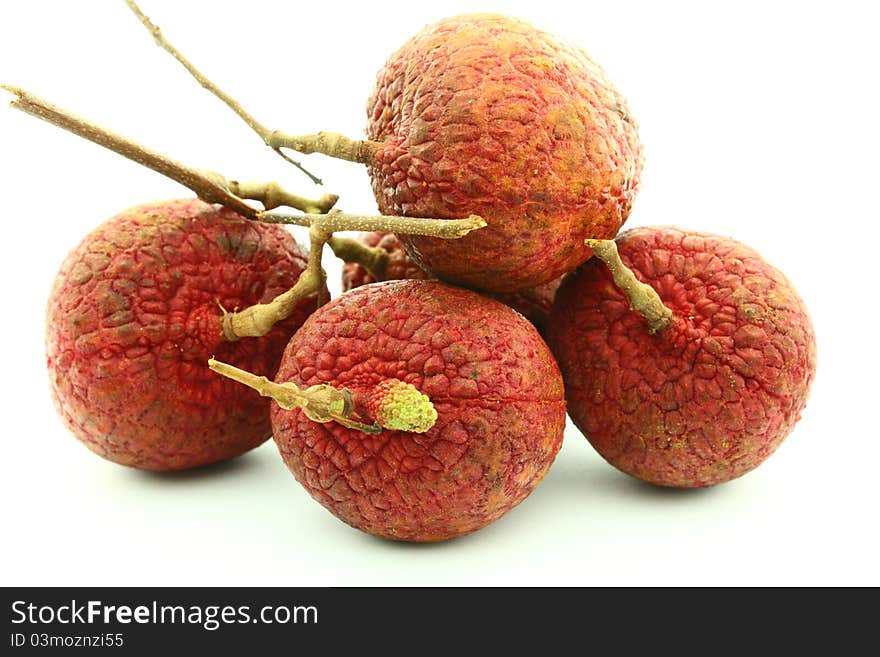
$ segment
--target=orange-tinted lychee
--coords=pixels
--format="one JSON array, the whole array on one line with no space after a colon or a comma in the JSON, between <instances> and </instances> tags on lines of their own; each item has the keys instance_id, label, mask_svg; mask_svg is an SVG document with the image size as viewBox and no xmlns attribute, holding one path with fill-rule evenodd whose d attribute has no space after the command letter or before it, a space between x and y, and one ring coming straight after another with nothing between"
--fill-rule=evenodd
<instances>
[{"instance_id":1,"label":"orange-tinted lychee","mask_svg":"<svg viewBox=\"0 0 880 657\"><path fill-rule=\"evenodd\" d=\"M517 291L554 280L589 257L584 238L612 238L627 218L638 188L642 164L642 148L626 101L610 82L601 68L581 50L514 18L489 13L451 17L424 28L391 56L380 73L367 106L367 137L379 144L367 159L374 193L382 213L457 219L475 213L487 219L488 227L455 241L400 234L408 254L422 268L448 281L491 293Z\"/></svg>"}]
</instances>

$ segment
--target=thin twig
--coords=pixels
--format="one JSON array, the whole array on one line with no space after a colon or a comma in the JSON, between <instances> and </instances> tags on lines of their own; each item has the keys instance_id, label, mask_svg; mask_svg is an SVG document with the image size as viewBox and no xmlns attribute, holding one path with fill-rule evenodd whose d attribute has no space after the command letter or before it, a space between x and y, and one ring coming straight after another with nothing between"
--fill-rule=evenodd
<instances>
[{"instance_id":1,"label":"thin twig","mask_svg":"<svg viewBox=\"0 0 880 657\"><path fill-rule=\"evenodd\" d=\"M157 45L161 47L178 61L200 85L219 99L231 109L274 151L309 177L315 184L322 185L323 181L306 169L298 162L292 159L281 150L282 146L276 146L273 142L276 131L272 131L258 121L242 107L240 103L221 89L209 79L190 62L164 36L159 27L150 20L133 0L125 0L127 5L153 37Z\"/></svg>"},{"instance_id":2,"label":"thin twig","mask_svg":"<svg viewBox=\"0 0 880 657\"><path fill-rule=\"evenodd\" d=\"M98 126L81 117L60 108L22 89L7 85L0 86L17 97L9 104L14 108L53 124L143 165L187 187L207 202L220 203L251 219L258 219L260 212L229 192L221 175L206 170L190 167L139 144L119 134Z\"/></svg>"},{"instance_id":3,"label":"thin twig","mask_svg":"<svg viewBox=\"0 0 880 657\"><path fill-rule=\"evenodd\" d=\"M250 219L260 219L260 211L245 203L242 199L260 200L266 210L285 206L311 213L318 214L329 212L339 197L328 193L315 200L289 193L276 182L262 183L251 182L243 183L228 180L219 173L205 169L188 166L75 114L17 87L6 85L0 86L17 97L10 102L12 107L39 118L115 152L165 176L185 186L206 202L219 203Z\"/></svg>"},{"instance_id":4,"label":"thin twig","mask_svg":"<svg viewBox=\"0 0 880 657\"><path fill-rule=\"evenodd\" d=\"M266 211L284 206L294 208L310 214L325 214L330 211L338 200L338 196L334 194L326 194L317 199L309 199L289 192L284 189L276 182L241 182L229 180L228 185L229 191L242 198L260 201Z\"/></svg>"},{"instance_id":5,"label":"thin twig","mask_svg":"<svg viewBox=\"0 0 880 657\"><path fill-rule=\"evenodd\" d=\"M384 215L360 215L331 212L325 215L310 214L292 215L264 212L259 219L264 222L311 227L317 222L329 232L342 231L389 232L427 236L445 239L457 239L487 225L482 217L474 215L461 219L440 219Z\"/></svg>"}]
</instances>

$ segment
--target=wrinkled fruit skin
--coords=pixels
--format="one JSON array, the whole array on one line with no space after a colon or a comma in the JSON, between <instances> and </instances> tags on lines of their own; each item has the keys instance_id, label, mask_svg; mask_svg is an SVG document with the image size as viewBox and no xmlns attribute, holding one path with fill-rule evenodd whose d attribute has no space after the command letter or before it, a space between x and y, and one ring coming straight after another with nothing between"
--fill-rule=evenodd
<instances>
[{"instance_id":1,"label":"wrinkled fruit skin","mask_svg":"<svg viewBox=\"0 0 880 657\"><path fill-rule=\"evenodd\" d=\"M603 263L594 258L566 278L557 295L549 327L549 341L563 371L570 416L602 456L620 470L651 483L674 487L700 487L721 483L743 475L761 464L791 431L805 405L816 364L815 336L805 305L787 278L750 248L731 239L665 227L628 230L616 239L622 261L644 282L651 285L674 314L674 324L655 335L649 335L644 319L630 310Z\"/></svg>"},{"instance_id":2,"label":"wrinkled fruit skin","mask_svg":"<svg viewBox=\"0 0 880 657\"><path fill-rule=\"evenodd\" d=\"M211 356L262 375L273 376L288 338L316 305L316 298L306 299L294 314L263 338L226 342L221 335L221 305L231 310L265 302L292 286L306 265L305 253L286 230L244 219L232 211L189 199L140 205L111 218L86 237L66 258L55 280L47 308L46 333L47 362L55 406L68 428L91 450L110 461L147 470L178 470L232 458L264 442L270 435L268 401L249 389L208 370L206 363Z\"/></svg>"},{"instance_id":3,"label":"wrinkled fruit skin","mask_svg":"<svg viewBox=\"0 0 880 657\"><path fill-rule=\"evenodd\" d=\"M423 29L392 55L380 72L367 106L369 139L382 142L370 165L373 191L382 213L457 219L473 213L485 218L489 226L455 241L401 234L406 251L420 267L444 280L487 292L510 292L548 282L571 270L592 254L583 244L584 238L613 238L627 217L638 188L642 164L642 148L625 99L612 86L601 69L581 49L566 44L520 20L500 15L478 14L448 18Z\"/></svg>"},{"instance_id":4,"label":"wrinkled fruit skin","mask_svg":"<svg viewBox=\"0 0 880 657\"><path fill-rule=\"evenodd\" d=\"M292 339L285 352L275 381L294 381L299 387L322 383L351 389L356 398L367 398L380 383L393 378L409 383L430 397L439 416L431 429L421 434L385 430L379 435L364 434L334 423L320 424L308 420L301 411L272 408L273 436L289 469L311 495L341 520L361 530L383 538L411 541L438 541L467 534L493 522L525 498L543 478L560 447L566 417L561 375L549 349L528 321L501 303L438 282L407 280L372 284L347 292L312 315Z\"/></svg>"},{"instance_id":5,"label":"wrinkled fruit skin","mask_svg":"<svg viewBox=\"0 0 880 657\"><path fill-rule=\"evenodd\" d=\"M511 307L524 316L538 329L539 333L544 334L556 291L561 283L562 276L552 281L515 292L491 295L496 299ZM370 232L360 234L355 238L367 246L383 248L389 255L388 265L381 280L399 280L406 279L429 280L436 278L418 267L406 253L397 236L390 233ZM342 270L342 290L346 291L378 280L363 267L355 263L345 263Z\"/></svg>"},{"instance_id":6,"label":"wrinkled fruit skin","mask_svg":"<svg viewBox=\"0 0 880 657\"><path fill-rule=\"evenodd\" d=\"M548 320L557 291L564 277L560 277L551 281L537 285L533 287L509 293L494 295L494 298L511 307L528 319L538 330L541 335L545 336Z\"/></svg>"}]
</instances>

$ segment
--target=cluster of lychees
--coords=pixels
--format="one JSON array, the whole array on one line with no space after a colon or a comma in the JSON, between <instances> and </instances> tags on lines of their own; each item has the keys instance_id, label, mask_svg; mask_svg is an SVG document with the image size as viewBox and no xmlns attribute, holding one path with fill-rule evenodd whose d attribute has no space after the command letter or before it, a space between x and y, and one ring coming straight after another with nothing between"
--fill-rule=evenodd
<instances>
[{"instance_id":1,"label":"cluster of lychees","mask_svg":"<svg viewBox=\"0 0 880 657\"><path fill-rule=\"evenodd\" d=\"M600 454L619 470L657 485L698 488L727 481L754 469L777 448L801 415L815 368L815 339L805 306L788 280L751 249L731 239L669 227L638 228L616 235L629 214L641 180L642 147L626 101L584 52L513 18L497 15L462 15L427 26L393 54L380 72L367 106L367 140L353 140L334 133L300 136L266 129L190 64L131 0L128 4L158 41L277 151L318 152L367 165L381 217L354 216L332 210L338 198L305 199L270 183L242 183L176 162L13 87L15 106L128 156L190 187L200 198L137 205L102 224L71 252L58 274L48 305L46 346L54 402L69 429L94 452L117 463L155 471L191 468L241 455L273 436L284 461L310 494L340 519L371 534L399 540L434 541L460 536L489 524L528 496L546 474L562 443L566 411ZM343 294L330 302L320 258L325 243L344 261ZM283 224L309 227L309 250L299 246ZM353 240L335 233L366 230Z\"/></svg>"}]
</instances>

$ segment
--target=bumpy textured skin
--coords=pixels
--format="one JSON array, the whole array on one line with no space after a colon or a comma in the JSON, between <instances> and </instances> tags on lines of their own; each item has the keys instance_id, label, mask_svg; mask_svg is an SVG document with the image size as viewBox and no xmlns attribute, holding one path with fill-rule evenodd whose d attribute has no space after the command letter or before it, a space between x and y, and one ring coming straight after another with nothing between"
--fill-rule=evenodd
<instances>
[{"instance_id":1,"label":"bumpy textured skin","mask_svg":"<svg viewBox=\"0 0 880 657\"><path fill-rule=\"evenodd\" d=\"M231 211L191 199L140 205L113 217L87 236L66 258L54 282L47 307L46 336L47 361L54 403L68 428L92 451L114 462L147 470L178 470L232 458L264 442L270 435L268 401L250 389L209 371L206 360L211 356L261 375L273 376L289 337L316 305L316 298L306 299L293 315L263 338L226 342L221 335L221 305L231 310L267 301L292 286L307 263L305 253L283 228L249 221Z\"/></svg>"},{"instance_id":2,"label":"bumpy textured skin","mask_svg":"<svg viewBox=\"0 0 880 657\"><path fill-rule=\"evenodd\" d=\"M385 538L410 541L437 541L460 536L488 525L524 499L540 482L560 448L566 415L561 376L551 352L531 324L506 306L472 292L433 281L406 280L371 284L346 293L314 313L290 341L275 381L291 380L301 386L323 383L351 388L356 398L368 398L376 386L393 377L411 384L430 397L439 416L431 430L421 434L385 430L378 436L354 431L334 423L320 424L308 420L299 410L272 409L273 435L286 464L311 495L341 520L368 533Z\"/></svg>"},{"instance_id":3,"label":"bumpy textured skin","mask_svg":"<svg viewBox=\"0 0 880 657\"><path fill-rule=\"evenodd\" d=\"M392 55L380 72L368 105L367 137L382 142L370 166L373 191L382 213L457 219L475 213L485 218L489 226L455 241L401 234L403 245L417 264L439 278L486 292L509 292L548 282L573 269L592 254L583 244L584 238L612 238L628 216L638 187L642 164L642 148L625 99L613 88L602 70L579 48L568 45L520 20L500 15L478 14L449 18L424 28Z\"/></svg>"},{"instance_id":4,"label":"bumpy textured skin","mask_svg":"<svg viewBox=\"0 0 880 657\"><path fill-rule=\"evenodd\" d=\"M608 462L626 473L655 484L674 487L700 487L721 483L745 474L763 462L789 434L805 406L816 363L815 336L805 305L785 276L748 247L731 239L666 227L627 230L616 239L622 260L642 282L651 284L674 314L674 323L664 331L650 336L644 319L630 310L626 298L615 286L605 266L597 258L589 261L562 282L550 320L548 339L563 371L571 418Z\"/></svg>"},{"instance_id":5,"label":"bumpy textured skin","mask_svg":"<svg viewBox=\"0 0 880 657\"><path fill-rule=\"evenodd\" d=\"M557 288L561 284L562 276L552 281L514 292L490 295L494 298L511 307L531 321L543 336ZM389 233L370 232L359 234L356 238L367 246L383 248L389 255L389 262L381 280L398 280L407 279L428 280L436 278L422 269L406 254L397 236ZM377 281L364 267L355 263L346 263L342 270L342 290L345 291Z\"/></svg>"},{"instance_id":6,"label":"bumpy textured skin","mask_svg":"<svg viewBox=\"0 0 880 657\"><path fill-rule=\"evenodd\" d=\"M538 330L541 335L545 335L548 320L557 291L562 282L563 276L558 278L520 291L492 295L498 300L513 308L527 318Z\"/></svg>"}]
</instances>

